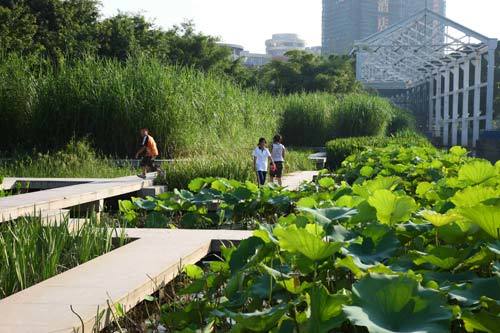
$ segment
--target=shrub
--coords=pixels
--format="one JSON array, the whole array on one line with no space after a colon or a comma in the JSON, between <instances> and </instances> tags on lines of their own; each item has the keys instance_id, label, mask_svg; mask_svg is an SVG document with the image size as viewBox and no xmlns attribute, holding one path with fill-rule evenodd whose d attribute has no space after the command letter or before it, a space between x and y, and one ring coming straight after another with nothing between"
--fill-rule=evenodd
<instances>
[{"instance_id":1,"label":"shrub","mask_svg":"<svg viewBox=\"0 0 500 333\"><path fill-rule=\"evenodd\" d=\"M393 114L393 108L389 101L379 97L362 94L351 94L343 97L339 103L337 108L332 117L330 130L332 134L331 138L359 137L366 136L374 136L383 135L390 120Z\"/></svg>"},{"instance_id":2,"label":"shrub","mask_svg":"<svg viewBox=\"0 0 500 333\"><path fill-rule=\"evenodd\" d=\"M394 114L392 118L387 127L387 134L390 135L395 134L402 131L409 130L415 130L416 126L416 121L414 116L409 111L397 108L394 108Z\"/></svg>"},{"instance_id":3,"label":"shrub","mask_svg":"<svg viewBox=\"0 0 500 333\"><path fill-rule=\"evenodd\" d=\"M402 145L416 145L421 146L430 144L427 139L414 132L408 131L403 131L391 137L365 137L343 138L337 139L327 142L326 146L327 154L327 164L330 169L337 169L348 156L373 147L383 147L391 143L394 143Z\"/></svg>"},{"instance_id":4,"label":"shrub","mask_svg":"<svg viewBox=\"0 0 500 333\"><path fill-rule=\"evenodd\" d=\"M337 98L332 95L324 94L297 94L285 98L283 104L283 118L281 128L281 133L284 137L287 144L295 146L307 146L311 147L315 146L320 147L332 136L328 131L332 115L338 102Z\"/></svg>"}]
</instances>

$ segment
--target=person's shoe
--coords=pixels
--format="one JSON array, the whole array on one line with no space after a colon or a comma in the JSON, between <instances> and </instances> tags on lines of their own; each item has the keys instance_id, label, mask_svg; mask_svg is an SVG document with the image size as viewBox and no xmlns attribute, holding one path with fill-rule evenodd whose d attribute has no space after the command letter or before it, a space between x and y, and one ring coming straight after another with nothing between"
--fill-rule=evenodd
<instances>
[{"instance_id":1,"label":"person's shoe","mask_svg":"<svg viewBox=\"0 0 500 333\"><path fill-rule=\"evenodd\" d=\"M140 177L138 178L146 179L146 175L140 174L136 176Z\"/></svg>"}]
</instances>

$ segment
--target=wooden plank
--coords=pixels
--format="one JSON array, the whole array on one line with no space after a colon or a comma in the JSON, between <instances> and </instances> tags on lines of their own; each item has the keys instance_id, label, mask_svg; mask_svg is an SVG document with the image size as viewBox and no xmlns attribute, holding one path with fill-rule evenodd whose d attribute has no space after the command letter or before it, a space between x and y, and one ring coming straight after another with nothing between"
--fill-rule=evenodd
<instances>
[{"instance_id":1,"label":"wooden plank","mask_svg":"<svg viewBox=\"0 0 500 333\"><path fill-rule=\"evenodd\" d=\"M126 231L129 237L138 239L127 245L70 270L0 301L0 332L10 333L37 332L83 332L78 316L71 312L70 305L83 318L85 332L90 332L96 321L97 309L103 310L105 319L109 320L110 316L108 304L122 304L127 311L176 277L182 265L196 263L208 254L214 240L230 240L237 241L250 237L252 233L248 231L214 230L174 230L130 229ZM102 320L100 327L104 327L106 320Z\"/></svg>"},{"instance_id":2,"label":"wooden plank","mask_svg":"<svg viewBox=\"0 0 500 333\"><path fill-rule=\"evenodd\" d=\"M282 180L284 188L285 187L286 187L291 190L297 190L302 183L308 181L312 181L314 176L315 176L319 173L316 171L300 171L302 172L297 172L285 175Z\"/></svg>"},{"instance_id":3,"label":"wooden plank","mask_svg":"<svg viewBox=\"0 0 500 333\"><path fill-rule=\"evenodd\" d=\"M76 206L97 201L104 199L138 191L145 187L152 186L154 180L155 174L151 173L146 180L135 176L124 177L112 179L103 179L89 183L71 186L24 194L11 196L0 199L0 223L4 221L15 219L22 216L31 215L38 215L44 211L52 211Z\"/></svg>"}]
</instances>

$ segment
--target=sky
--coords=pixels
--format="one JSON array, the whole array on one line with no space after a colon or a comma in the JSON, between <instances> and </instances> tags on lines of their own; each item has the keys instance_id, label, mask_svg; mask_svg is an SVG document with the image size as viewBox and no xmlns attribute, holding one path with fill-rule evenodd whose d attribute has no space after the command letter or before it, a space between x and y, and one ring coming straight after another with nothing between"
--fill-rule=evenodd
<instances>
[{"instance_id":1,"label":"sky","mask_svg":"<svg viewBox=\"0 0 500 333\"><path fill-rule=\"evenodd\" d=\"M247 51L265 53L265 40L271 38L272 33L297 33L310 46L321 45L321 0L102 0L103 7L102 12L105 17L114 15L119 12L140 13L154 21L157 26L167 28L187 20L192 20L198 30L210 35L217 36L224 42L238 44L244 46ZM500 25L499 21L500 5L500 0L447 0L447 16L455 21L489 37L500 38Z\"/></svg>"}]
</instances>

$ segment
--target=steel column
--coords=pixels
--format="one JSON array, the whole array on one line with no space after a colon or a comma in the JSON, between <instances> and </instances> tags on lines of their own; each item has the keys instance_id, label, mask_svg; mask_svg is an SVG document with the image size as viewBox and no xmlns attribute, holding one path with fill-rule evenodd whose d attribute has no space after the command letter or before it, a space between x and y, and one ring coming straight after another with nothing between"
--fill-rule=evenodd
<instances>
[{"instance_id":1,"label":"steel column","mask_svg":"<svg viewBox=\"0 0 500 333\"><path fill-rule=\"evenodd\" d=\"M450 94L450 75L451 71L447 68L446 67L445 74L444 91L443 96L444 100L443 115L443 122L442 120L443 128L443 144L444 146L448 146L449 142L449 124Z\"/></svg>"},{"instance_id":2,"label":"steel column","mask_svg":"<svg viewBox=\"0 0 500 333\"><path fill-rule=\"evenodd\" d=\"M473 61L475 66L474 87L474 98L473 121L473 130L472 147L476 147L477 140L479 139L480 123L479 117L481 116L480 104L481 98L481 73L482 55L478 55L478 57Z\"/></svg>"},{"instance_id":3,"label":"steel column","mask_svg":"<svg viewBox=\"0 0 500 333\"><path fill-rule=\"evenodd\" d=\"M458 123L459 91L459 86L460 66L456 65L453 70L453 89L452 124L452 140L451 144L454 146L458 144Z\"/></svg>"},{"instance_id":4,"label":"steel column","mask_svg":"<svg viewBox=\"0 0 500 333\"><path fill-rule=\"evenodd\" d=\"M469 140L468 136L469 122L468 120L469 116L469 91L468 89L470 85L469 83L470 77L470 61L468 60L464 63L463 68L464 75L463 78L463 101L462 114L461 145L467 147L469 146Z\"/></svg>"}]
</instances>

